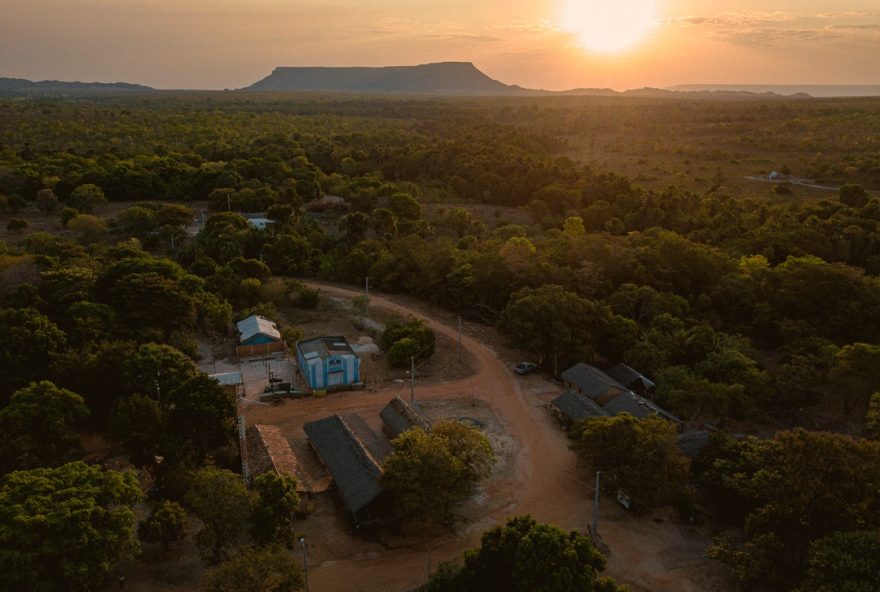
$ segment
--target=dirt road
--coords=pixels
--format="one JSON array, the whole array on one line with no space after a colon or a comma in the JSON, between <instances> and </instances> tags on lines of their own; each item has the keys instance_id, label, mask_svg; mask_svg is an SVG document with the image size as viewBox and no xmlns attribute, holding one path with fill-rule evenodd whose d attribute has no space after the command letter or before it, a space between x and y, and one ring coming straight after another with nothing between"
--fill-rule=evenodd
<instances>
[{"instance_id":1,"label":"dirt road","mask_svg":"<svg viewBox=\"0 0 880 592\"><path fill-rule=\"evenodd\" d=\"M424 582L428 566L458 556L463 549L478 545L481 532L516 514L532 514L538 521L554 523L565 529L585 530L592 514L592 481L568 448L565 435L542 407L542 400L521 388L523 380L512 373L509 362L503 362L491 348L465 334L462 345L475 359L476 375L462 380L418 387L416 399L442 399L474 397L490 405L515 444L511 470L486 484L487 511L454 534L444 533L420 544L391 549L349 536L344 549L321 547L321 531L310 536L315 548L309 571L311 591L335 591L392 592L409 590ZM648 517L633 518L608 500L603 502L599 531L610 552L608 573L635 592L691 592L727 589L717 567L702 556L709 544L706 534ZM315 400L297 401L297 421L339 412L376 410L387 401L392 391L376 392L363 391ZM399 304L393 297L371 294L369 305L420 318L436 332L458 340L457 330L438 321L418 306ZM354 297L361 293L322 283L308 282L333 296ZM272 411L256 409L254 420ZM317 528L307 520L302 526L308 531Z\"/></svg>"}]
</instances>

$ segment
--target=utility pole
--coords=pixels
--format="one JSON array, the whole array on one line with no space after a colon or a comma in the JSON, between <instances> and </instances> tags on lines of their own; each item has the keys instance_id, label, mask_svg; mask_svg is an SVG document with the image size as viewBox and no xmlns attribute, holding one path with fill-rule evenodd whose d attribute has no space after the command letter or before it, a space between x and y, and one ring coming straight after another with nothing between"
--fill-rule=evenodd
<instances>
[{"instance_id":1,"label":"utility pole","mask_svg":"<svg viewBox=\"0 0 880 592\"><path fill-rule=\"evenodd\" d=\"M365 276L365 294L369 299L369 277L367 276Z\"/></svg>"},{"instance_id":2,"label":"utility pole","mask_svg":"<svg viewBox=\"0 0 880 592\"><path fill-rule=\"evenodd\" d=\"M231 194L227 193L227 202L228 212L231 212L231 200L230 195Z\"/></svg>"},{"instance_id":3,"label":"utility pole","mask_svg":"<svg viewBox=\"0 0 880 592\"><path fill-rule=\"evenodd\" d=\"M304 570L304 576L305 592L309 592L308 564L308 559L307 548L304 537L300 537L298 540L300 545L302 549Z\"/></svg>"},{"instance_id":4,"label":"utility pole","mask_svg":"<svg viewBox=\"0 0 880 592\"><path fill-rule=\"evenodd\" d=\"M592 537L594 544L598 539L598 523L599 503L600 483L601 471L596 471L596 479L594 499L593 517L592 524Z\"/></svg>"},{"instance_id":5,"label":"utility pole","mask_svg":"<svg viewBox=\"0 0 880 592\"><path fill-rule=\"evenodd\" d=\"M415 375L414 356L411 356L411 395L410 402L414 402L414 383Z\"/></svg>"}]
</instances>

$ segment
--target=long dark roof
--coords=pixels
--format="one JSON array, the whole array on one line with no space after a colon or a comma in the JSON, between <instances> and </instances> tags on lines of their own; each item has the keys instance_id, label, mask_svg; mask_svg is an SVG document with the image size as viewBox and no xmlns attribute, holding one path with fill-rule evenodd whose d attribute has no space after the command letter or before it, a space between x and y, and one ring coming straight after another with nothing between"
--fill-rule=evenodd
<instances>
[{"instance_id":1,"label":"long dark roof","mask_svg":"<svg viewBox=\"0 0 880 592\"><path fill-rule=\"evenodd\" d=\"M409 429L415 427L419 427L426 431L430 429L428 422L424 419L414 407L398 396L396 396L382 410L379 415L382 420L389 435L392 439Z\"/></svg>"},{"instance_id":2,"label":"long dark roof","mask_svg":"<svg viewBox=\"0 0 880 592\"><path fill-rule=\"evenodd\" d=\"M375 500L383 491L380 480L382 473L381 467L348 425L338 414L317 421L308 423L303 426L313 448L333 478L337 488L347 508L355 515Z\"/></svg>"},{"instance_id":3,"label":"long dark roof","mask_svg":"<svg viewBox=\"0 0 880 592\"><path fill-rule=\"evenodd\" d=\"M630 391L627 391L609 399L601 406L612 415L626 412L639 419L643 419L653 415L657 415L663 418L676 423L681 423L680 419L666 411L647 399Z\"/></svg>"},{"instance_id":4,"label":"long dark roof","mask_svg":"<svg viewBox=\"0 0 880 592\"><path fill-rule=\"evenodd\" d=\"M377 462L382 463L388 455L393 452L393 447L387 437L383 434L378 433L373 430L359 414L355 413L345 414L343 419L356 437L365 447L370 454Z\"/></svg>"},{"instance_id":5,"label":"long dark roof","mask_svg":"<svg viewBox=\"0 0 880 592\"><path fill-rule=\"evenodd\" d=\"M622 362L607 370L606 374L627 388L633 389L639 386L645 391L649 391L654 388L655 383L631 367Z\"/></svg>"},{"instance_id":6,"label":"long dark roof","mask_svg":"<svg viewBox=\"0 0 880 592\"><path fill-rule=\"evenodd\" d=\"M578 363L563 372L561 376L564 381L579 389L581 393L594 400L612 393L626 391L625 387L599 369L584 363Z\"/></svg>"},{"instance_id":7,"label":"long dark roof","mask_svg":"<svg viewBox=\"0 0 880 592\"><path fill-rule=\"evenodd\" d=\"M555 407L569 420L573 422L592 417L608 416L609 413L589 398L576 392L569 391L550 402Z\"/></svg>"}]
</instances>

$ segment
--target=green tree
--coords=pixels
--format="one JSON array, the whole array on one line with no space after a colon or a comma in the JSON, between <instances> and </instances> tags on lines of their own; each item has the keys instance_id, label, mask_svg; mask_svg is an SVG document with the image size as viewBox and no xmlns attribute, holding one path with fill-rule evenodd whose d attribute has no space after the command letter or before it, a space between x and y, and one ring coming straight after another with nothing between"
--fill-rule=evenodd
<instances>
[{"instance_id":1,"label":"green tree","mask_svg":"<svg viewBox=\"0 0 880 592\"><path fill-rule=\"evenodd\" d=\"M139 346L136 352L124 362L123 366L126 380L130 391L144 394L156 399L164 407L168 406L170 393L184 383L197 375L198 371L193 361L182 352L172 346L158 343L147 343Z\"/></svg>"},{"instance_id":2,"label":"green tree","mask_svg":"<svg viewBox=\"0 0 880 592\"><path fill-rule=\"evenodd\" d=\"M4 328L3 338L0 342L0 403L6 402L8 396L16 390L44 377L46 366L52 362L53 358L62 352L66 344L66 336L52 321L33 308L22 309L0 309L0 327Z\"/></svg>"},{"instance_id":3,"label":"green tree","mask_svg":"<svg viewBox=\"0 0 880 592\"><path fill-rule=\"evenodd\" d=\"M274 472L267 472L254 479L253 487L258 496L254 510L253 520L254 538L262 543L279 542L291 547L294 541L293 526L294 514L299 504L299 497L296 490L297 485L295 479L288 475L279 475Z\"/></svg>"},{"instance_id":4,"label":"green tree","mask_svg":"<svg viewBox=\"0 0 880 592\"><path fill-rule=\"evenodd\" d=\"M89 412L82 397L66 389L58 388L53 382L41 381L19 390L12 395L9 405L0 410L0 430L5 435L0 442L0 470L5 473L11 470L28 469L44 466L56 466L77 459L83 453L78 439L74 432L76 425L89 416Z\"/></svg>"},{"instance_id":5,"label":"green tree","mask_svg":"<svg viewBox=\"0 0 880 592\"><path fill-rule=\"evenodd\" d=\"M839 188L839 201L844 204L854 208L860 208L864 206L868 203L870 197L868 193L861 185L855 184L845 184Z\"/></svg>"},{"instance_id":6,"label":"green tree","mask_svg":"<svg viewBox=\"0 0 880 592\"><path fill-rule=\"evenodd\" d=\"M829 537L815 541L810 546L807 569L804 581L799 590L803 592L873 592L880 589L880 531L856 531L854 532L839 532Z\"/></svg>"},{"instance_id":7,"label":"green tree","mask_svg":"<svg viewBox=\"0 0 880 592\"><path fill-rule=\"evenodd\" d=\"M488 590L503 590L507 592L622 592L626 589L617 586L612 579L598 574L605 569L605 559L588 538L574 531L567 533L554 525L540 524L528 515L510 518L504 526L499 526L482 534L481 547L466 551L462 565L451 563L443 564L425 588L426 592L482 592Z\"/></svg>"},{"instance_id":8,"label":"green tree","mask_svg":"<svg viewBox=\"0 0 880 592\"><path fill-rule=\"evenodd\" d=\"M409 194L399 192L393 194L390 198L390 209L399 219L416 220L421 217L421 206L418 201Z\"/></svg>"},{"instance_id":9,"label":"green tree","mask_svg":"<svg viewBox=\"0 0 880 592\"><path fill-rule=\"evenodd\" d=\"M293 592L302 589L304 582L302 570L289 551L279 546L272 547L248 547L205 575L205 587L208 592Z\"/></svg>"},{"instance_id":10,"label":"green tree","mask_svg":"<svg viewBox=\"0 0 880 592\"><path fill-rule=\"evenodd\" d=\"M498 323L501 330L512 343L538 353L545 360L552 360L558 356L558 365L563 368L572 363L593 357L603 323L611 317L608 309L593 301L585 299L557 285L545 285L538 288L525 288L513 294Z\"/></svg>"},{"instance_id":11,"label":"green tree","mask_svg":"<svg viewBox=\"0 0 880 592\"><path fill-rule=\"evenodd\" d=\"M602 486L606 493L613 495L622 490L629 496L635 511L644 511L673 501L683 489L688 475L689 462L682 455L677 446L677 433L675 425L657 416L639 420L626 412L612 417L589 418L576 423L571 432L572 447L593 469L602 471Z\"/></svg>"},{"instance_id":12,"label":"green tree","mask_svg":"<svg viewBox=\"0 0 880 592\"><path fill-rule=\"evenodd\" d=\"M94 184L85 184L77 187L72 191L66 201L67 205L80 211L90 213L97 206L107 202L106 198L102 189Z\"/></svg>"},{"instance_id":13,"label":"green tree","mask_svg":"<svg viewBox=\"0 0 880 592\"><path fill-rule=\"evenodd\" d=\"M189 525L186 512L181 505L173 501L166 500L154 506L150 516L138 524L138 536L141 541L148 543L161 543L166 552L169 548L171 543L182 540L188 535Z\"/></svg>"},{"instance_id":14,"label":"green tree","mask_svg":"<svg viewBox=\"0 0 880 592\"><path fill-rule=\"evenodd\" d=\"M870 396L869 407L866 416L864 432L866 437L871 439L880 441L880 392L876 392Z\"/></svg>"},{"instance_id":15,"label":"green tree","mask_svg":"<svg viewBox=\"0 0 880 592\"><path fill-rule=\"evenodd\" d=\"M163 434L165 429L165 416L157 399L148 396L135 394L120 400L111 418L110 427L110 435L124 447L132 463L137 466L150 466L154 464L156 458L162 451Z\"/></svg>"},{"instance_id":16,"label":"green tree","mask_svg":"<svg viewBox=\"0 0 880 592\"><path fill-rule=\"evenodd\" d=\"M197 374L171 392L168 399L167 426L168 441L164 448L165 455L177 460L186 457L198 465L202 463L208 454L230 444L235 433L235 423L236 407L235 395L229 392L213 379L204 374Z\"/></svg>"},{"instance_id":17,"label":"green tree","mask_svg":"<svg viewBox=\"0 0 880 592\"><path fill-rule=\"evenodd\" d=\"M880 383L880 346L866 343L855 343L842 347L837 353L835 366L830 373L839 396L842 400L844 413L850 414L857 404L867 400Z\"/></svg>"},{"instance_id":18,"label":"green tree","mask_svg":"<svg viewBox=\"0 0 880 592\"><path fill-rule=\"evenodd\" d=\"M50 213L54 211L58 208L59 202L53 190L49 188L45 188L38 191L35 198L37 208L44 213Z\"/></svg>"},{"instance_id":19,"label":"green tree","mask_svg":"<svg viewBox=\"0 0 880 592\"><path fill-rule=\"evenodd\" d=\"M790 590L800 583L805 573L811 543L839 532L859 530L877 530L880 525L880 442L857 440L843 435L797 430L778 433L776 439L757 449L759 456L748 464L755 464L759 470L742 473L738 471L725 474L726 481L745 494L750 510L745 522L745 545L722 542L712 549L711 554L726 563L745 590ZM728 468L735 470L738 463L728 463Z\"/></svg>"},{"instance_id":20,"label":"green tree","mask_svg":"<svg viewBox=\"0 0 880 592\"><path fill-rule=\"evenodd\" d=\"M107 229L107 223L98 217L91 214L78 214L67 223L66 227L77 234L81 242L94 242L101 238Z\"/></svg>"},{"instance_id":21,"label":"green tree","mask_svg":"<svg viewBox=\"0 0 880 592\"><path fill-rule=\"evenodd\" d=\"M190 491L186 494L186 500L193 508L205 526L196 535L196 541L205 558L212 563L216 563L224 558L232 548L236 546L244 530L253 508L253 494L249 491L240 477L231 471L211 467L201 469L195 474Z\"/></svg>"},{"instance_id":22,"label":"green tree","mask_svg":"<svg viewBox=\"0 0 880 592\"><path fill-rule=\"evenodd\" d=\"M406 519L448 519L453 506L463 501L469 496L480 479L487 476L494 462L494 455L488 440L475 428L452 421L436 424L429 433L417 428L406 431L393 441L394 451L384 462L383 484L393 497L396 516Z\"/></svg>"},{"instance_id":23,"label":"green tree","mask_svg":"<svg viewBox=\"0 0 880 592\"><path fill-rule=\"evenodd\" d=\"M421 348L419 343L414 339L409 337L405 337L396 341L387 351L386 356L389 366L393 368L409 368L412 363L412 358L421 358Z\"/></svg>"},{"instance_id":24,"label":"green tree","mask_svg":"<svg viewBox=\"0 0 880 592\"><path fill-rule=\"evenodd\" d=\"M134 473L108 471L76 461L57 468L44 468L15 472L7 475L0 489L0 588L7 590L37 590L47 592L88 592L102 587L117 561L133 557L138 548L134 533L135 517L131 507L141 496Z\"/></svg>"}]
</instances>

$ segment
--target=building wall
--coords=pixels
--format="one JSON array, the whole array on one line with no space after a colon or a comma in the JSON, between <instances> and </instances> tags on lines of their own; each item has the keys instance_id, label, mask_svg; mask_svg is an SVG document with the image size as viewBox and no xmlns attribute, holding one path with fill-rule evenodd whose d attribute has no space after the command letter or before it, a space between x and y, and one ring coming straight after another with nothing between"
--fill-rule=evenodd
<instances>
[{"instance_id":1,"label":"building wall","mask_svg":"<svg viewBox=\"0 0 880 592\"><path fill-rule=\"evenodd\" d=\"M315 358L307 362L298 351L298 362L311 388L316 390L354 384L360 382L360 360L353 355L332 356L326 359Z\"/></svg>"},{"instance_id":2,"label":"building wall","mask_svg":"<svg viewBox=\"0 0 880 592\"><path fill-rule=\"evenodd\" d=\"M241 343L241 345L253 345L278 342L278 340L266 335L262 334L258 334L246 341Z\"/></svg>"}]
</instances>

